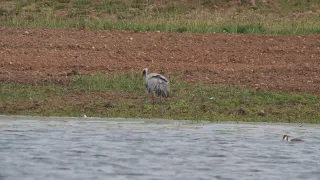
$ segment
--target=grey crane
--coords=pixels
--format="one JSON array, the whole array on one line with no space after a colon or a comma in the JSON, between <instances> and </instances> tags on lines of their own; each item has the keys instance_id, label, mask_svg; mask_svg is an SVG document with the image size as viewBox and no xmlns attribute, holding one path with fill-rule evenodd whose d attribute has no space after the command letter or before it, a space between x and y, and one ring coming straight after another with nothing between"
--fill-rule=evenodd
<instances>
[{"instance_id":1,"label":"grey crane","mask_svg":"<svg viewBox=\"0 0 320 180\"><path fill-rule=\"evenodd\" d=\"M152 73L148 74L148 68L144 68L143 71L143 76L145 77L146 83L146 92L150 94L151 92L152 96L153 102L154 105L154 96L160 96L160 104L161 102L161 97L165 97L165 98L169 96L169 82L167 78L160 74L156 73Z\"/></svg>"}]
</instances>

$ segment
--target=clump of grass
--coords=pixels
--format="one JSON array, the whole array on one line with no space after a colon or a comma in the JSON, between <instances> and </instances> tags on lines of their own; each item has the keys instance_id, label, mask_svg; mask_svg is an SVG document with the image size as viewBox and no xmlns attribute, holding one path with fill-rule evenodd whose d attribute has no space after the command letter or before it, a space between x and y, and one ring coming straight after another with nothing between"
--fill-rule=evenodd
<instances>
[{"instance_id":1,"label":"clump of grass","mask_svg":"<svg viewBox=\"0 0 320 180\"><path fill-rule=\"evenodd\" d=\"M101 75L92 75L84 76L80 75L74 76L74 84L69 88L72 88L74 92L75 91L91 92L94 91L113 91L122 92L139 93L143 92L142 90L141 75L139 78L137 75L131 74L117 74L109 78L107 78Z\"/></svg>"},{"instance_id":2,"label":"clump of grass","mask_svg":"<svg viewBox=\"0 0 320 180\"><path fill-rule=\"evenodd\" d=\"M73 8L77 8L80 9L84 8L89 5L91 4L91 0L72 0L72 2Z\"/></svg>"},{"instance_id":3,"label":"clump of grass","mask_svg":"<svg viewBox=\"0 0 320 180\"><path fill-rule=\"evenodd\" d=\"M0 83L0 102L10 102L21 101L38 100L42 100L44 99L53 97L54 95L63 91L60 87L56 87L53 85L33 85L35 86L30 85L18 84L4 83Z\"/></svg>"},{"instance_id":4,"label":"clump of grass","mask_svg":"<svg viewBox=\"0 0 320 180\"><path fill-rule=\"evenodd\" d=\"M74 75L72 84L66 85L52 84L28 85L1 83L0 90L0 113L5 114L38 115L49 116L82 116L85 114L88 116L111 117L155 118L182 119L221 121L257 121L280 122L297 122L320 123L320 97L311 95L301 94L291 94L276 92L259 92L230 86L220 85L213 85L197 83L195 84L185 82L178 79L171 79L170 86L170 98L161 103L157 102L154 107L150 97L145 94L143 78L135 74L115 74L107 77L100 75Z\"/></svg>"}]
</instances>

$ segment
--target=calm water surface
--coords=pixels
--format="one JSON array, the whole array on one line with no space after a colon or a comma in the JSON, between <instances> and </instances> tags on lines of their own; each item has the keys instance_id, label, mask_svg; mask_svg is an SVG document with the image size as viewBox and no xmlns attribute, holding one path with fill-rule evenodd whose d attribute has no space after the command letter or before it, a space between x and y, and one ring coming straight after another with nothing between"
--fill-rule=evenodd
<instances>
[{"instance_id":1,"label":"calm water surface","mask_svg":"<svg viewBox=\"0 0 320 180\"><path fill-rule=\"evenodd\" d=\"M61 179L65 180L82 179L90 180L95 179L135 179L139 180L150 179L183 180L190 179L194 180L209 179L293 179L320 179L320 133L318 125L260 124L197 123L189 121L132 120L128 119L58 118L14 117L0 116L0 180L49 179ZM286 143L281 140L284 134L305 139L303 143Z\"/></svg>"}]
</instances>

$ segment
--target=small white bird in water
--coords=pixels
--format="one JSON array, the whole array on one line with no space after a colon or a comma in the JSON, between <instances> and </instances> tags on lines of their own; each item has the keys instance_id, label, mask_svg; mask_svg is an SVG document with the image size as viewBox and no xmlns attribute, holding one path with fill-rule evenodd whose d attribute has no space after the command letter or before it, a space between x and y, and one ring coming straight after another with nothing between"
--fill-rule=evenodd
<instances>
[{"instance_id":1,"label":"small white bird in water","mask_svg":"<svg viewBox=\"0 0 320 180\"><path fill-rule=\"evenodd\" d=\"M153 102L154 105L154 97L155 95L159 97L160 95L160 103L161 101L161 97L165 97L165 98L169 96L169 82L167 78L160 74L156 73L152 73L148 74L148 68L144 68L146 69L143 69L143 76L145 77L146 83L146 92L152 94Z\"/></svg>"},{"instance_id":2,"label":"small white bird in water","mask_svg":"<svg viewBox=\"0 0 320 180\"><path fill-rule=\"evenodd\" d=\"M303 140L301 139L291 139L289 136L285 135L284 134L283 139L284 141L295 142L303 142Z\"/></svg>"}]
</instances>

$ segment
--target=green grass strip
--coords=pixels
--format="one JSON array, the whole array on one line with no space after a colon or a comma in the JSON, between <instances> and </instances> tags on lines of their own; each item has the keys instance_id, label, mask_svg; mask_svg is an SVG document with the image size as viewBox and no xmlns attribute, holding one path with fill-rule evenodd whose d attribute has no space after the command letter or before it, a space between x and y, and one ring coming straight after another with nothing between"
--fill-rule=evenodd
<instances>
[{"instance_id":1,"label":"green grass strip","mask_svg":"<svg viewBox=\"0 0 320 180\"><path fill-rule=\"evenodd\" d=\"M320 123L320 97L313 95L290 93L254 91L246 89L222 85L198 84L187 83L177 79L172 79L170 83L170 99L159 104L158 99L154 107L150 97L145 94L144 81L140 76L133 74L118 74L109 78L99 75L77 75L73 77L73 82L68 85L53 84L25 85L10 83L0 83L0 114L38 115L43 116L83 116L110 117L153 118L182 119L219 121L248 121L271 122L287 122Z\"/></svg>"}]
</instances>

